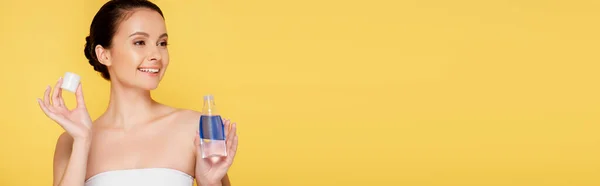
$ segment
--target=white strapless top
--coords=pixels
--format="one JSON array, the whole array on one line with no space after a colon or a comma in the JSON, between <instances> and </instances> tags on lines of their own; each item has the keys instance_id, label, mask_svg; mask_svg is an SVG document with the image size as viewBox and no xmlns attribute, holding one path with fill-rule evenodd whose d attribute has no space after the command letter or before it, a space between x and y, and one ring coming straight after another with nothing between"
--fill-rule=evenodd
<instances>
[{"instance_id":1,"label":"white strapless top","mask_svg":"<svg viewBox=\"0 0 600 186\"><path fill-rule=\"evenodd\" d=\"M86 180L85 186L156 186L193 186L193 177L179 170L167 168L142 168L140 169L131 169L107 171L95 175Z\"/></svg>"}]
</instances>

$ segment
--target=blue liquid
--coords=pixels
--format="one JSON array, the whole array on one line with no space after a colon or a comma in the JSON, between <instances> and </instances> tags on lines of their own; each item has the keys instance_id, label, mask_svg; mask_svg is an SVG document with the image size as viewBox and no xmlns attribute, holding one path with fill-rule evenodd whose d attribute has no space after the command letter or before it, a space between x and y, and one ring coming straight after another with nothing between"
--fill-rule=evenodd
<instances>
[{"instance_id":1,"label":"blue liquid","mask_svg":"<svg viewBox=\"0 0 600 186\"><path fill-rule=\"evenodd\" d=\"M223 124L221 116L208 116L202 115L200 119L199 129L200 137L201 139L220 140L225 140L225 135L224 124Z\"/></svg>"}]
</instances>

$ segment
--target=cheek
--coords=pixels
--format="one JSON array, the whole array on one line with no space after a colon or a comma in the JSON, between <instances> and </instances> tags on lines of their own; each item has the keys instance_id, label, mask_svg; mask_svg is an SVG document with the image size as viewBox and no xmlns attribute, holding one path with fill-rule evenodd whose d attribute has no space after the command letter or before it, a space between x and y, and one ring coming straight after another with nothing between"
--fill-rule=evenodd
<instances>
[{"instance_id":1,"label":"cheek","mask_svg":"<svg viewBox=\"0 0 600 186\"><path fill-rule=\"evenodd\" d=\"M127 49L122 50L115 56L113 56L113 67L114 65L116 71L121 72L129 73L133 70L137 70L137 68L143 60L143 56L140 51L136 51L135 49L129 49L125 48Z\"/></svg>"},{"instance_id":2,"label":"cheek","mask_svg":"<svg viewBox=\"0 0 600 186\"><path fill-rule=\"evenodd\" d=\"M166 51L162 53L162 62L163 66L167 66L168 65L170 60L169 55L170 54Z\"/></svg>"},{"instance_id":3,"label":"cheek","mask_svg":"<svg viewBox=\"0 0 600 186\"><path fill-rule=\"evenodd\" d=\"M128 50L123 50L123 51L120 56L120 61L123 65L130 66L136 66L136 67L141 63L144 58L143 57L143 51L132 49L126 49Z\"/></svg>"}]
</instances>

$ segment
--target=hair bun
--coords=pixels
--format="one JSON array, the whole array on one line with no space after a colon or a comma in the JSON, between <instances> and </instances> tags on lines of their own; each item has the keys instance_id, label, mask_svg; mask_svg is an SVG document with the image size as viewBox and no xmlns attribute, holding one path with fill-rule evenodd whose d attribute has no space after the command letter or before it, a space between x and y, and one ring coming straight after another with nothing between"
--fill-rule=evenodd
<instances>
[{"instance_id":1,"label":"hair bun","mask_svg":"<svg viewBox=\"0 0 600 186\"><path fill-rule=\"evenodd\" d=\"M90 36L88 36L84 39L86 39L86 43L84 48L84 52L85 56L88 60L90 64L90 65L94 66L94 69L97 70L96 67L97 66L93 63L97 62L96 58L95 57L94 52L92 48L93 44Z\"/></svg>"}]
</instances>

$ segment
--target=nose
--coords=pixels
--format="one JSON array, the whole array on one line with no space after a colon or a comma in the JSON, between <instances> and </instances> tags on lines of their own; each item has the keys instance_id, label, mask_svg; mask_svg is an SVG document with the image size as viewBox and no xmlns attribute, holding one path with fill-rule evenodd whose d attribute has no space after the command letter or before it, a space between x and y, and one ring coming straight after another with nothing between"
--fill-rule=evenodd
<instances>
[{"instance_id":1,"label":"nose","mask_svg":"<svg viewBox=\"0 0 600 186\"><path fill-rule=\"evenodd\" d=\"M159 47L155 46L157 47L153 47L149 55L149 60L153 62L160 62L158 61L162 60L162 55L160 51Z\"/></svg>"}]
</instances>

